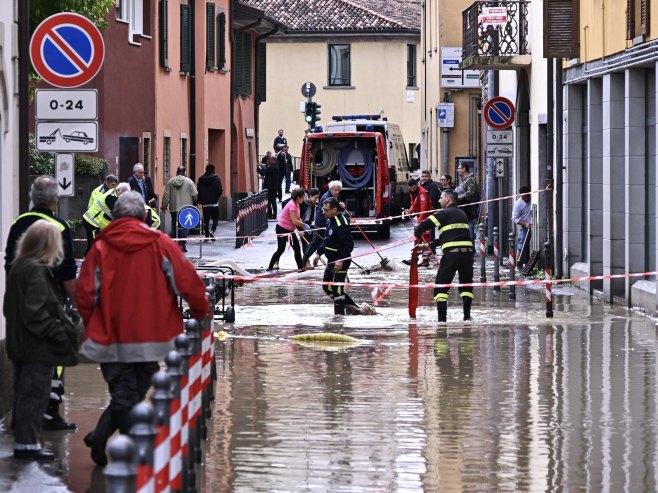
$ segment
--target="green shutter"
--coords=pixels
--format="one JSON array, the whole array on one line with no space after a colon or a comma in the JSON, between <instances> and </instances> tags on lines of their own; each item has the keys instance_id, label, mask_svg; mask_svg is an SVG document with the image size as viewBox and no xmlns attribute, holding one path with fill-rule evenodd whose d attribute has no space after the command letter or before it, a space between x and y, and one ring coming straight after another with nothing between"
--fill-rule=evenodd
<instances>
[{"instance_id":1,"label":"green shutter","mask_svg":"<svg viewBox=\"0 0 658 493\"><path fill-rule=\"evenodd\" d=\"M189 73L191 70L191 9L189 5L180 5L180 72L185 73Z\"/></svg>"},{"instance_id":2,"label":"green shutter","mask_svg":"<svg viewBox=\"0 0 658 493\"><path fill-rule=\"evenodd\" d=\"M242 34L244 35L243 45L244 60L243 69L243 95L247 96L251 96L252 92L252 52L251 33L246 32Z\"/></svg>"},{"instance_id":3,"label":"green shutter","mask_svg":"<svg viewBox=\"0 0 658 493\"><path fill-rule=\"evenodd\" d=\"M218 60L217 65L219 69L223 69L226 64L226 16L224 12L221 12L218 16L218 23L219 25L217 42L218 46Z\"/></svg>"},{"instance_id":4,"label":"green shutter","mask_svg":"<svg viewBox=\"0 0 658 493\"><path fill-rule=\"evenodd\" d=\"M215 3L208 3L206 6L206 68L209 70L216 70L216 64L215 57L216 53L215 36L216 31L215 26Z\"/></svg>"},{"instance_id":5,"label":"green shutter","mask_svg":"<svg viewBox=\"0 0 658 493\"><path fill-rule=\"evenodd\" d=\"M242 88L242 68L243 64L242 49L243 41L242 33L238 31L234 32L232 47L232 69L231 71L233 79L233 95L238 96L243 93Z\"/></svg>"},{"instance_id":6,"label":"green shutter","mask_svg":"<svg viewBox=\"0 0 658 493\"><path fill-rule=\"evenodd\" d=\"M257 46L256 57L257 55L256 72L256 91L257 103L266 101L266 43L260 42Z\"/></svg>"},{"instance_id":7,"label":"green shutter","mask_svg":"<svg viewBox=\"0 0 658 493\"><path fill-rule=\"evenodd\" d=\"M168 62L169 62L168 57L168 0L159 0L159 60L160 66L166 69L169 69Z\"/></svg>"}]
</instances>

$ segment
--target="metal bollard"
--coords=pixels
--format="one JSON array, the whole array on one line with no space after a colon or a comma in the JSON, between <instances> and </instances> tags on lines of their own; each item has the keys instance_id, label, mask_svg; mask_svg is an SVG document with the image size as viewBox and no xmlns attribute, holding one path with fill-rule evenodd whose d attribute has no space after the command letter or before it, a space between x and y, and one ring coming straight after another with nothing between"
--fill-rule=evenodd
<instances>
[{"instance_id":1,"label":"metal bollard","mask_svg":"<svg viewBox=\"0 0 658 493\"><path fill-rule=\"evenodd\" d=\"M109 459L109 463L103 471L107 493L135 493L135 481L137 474L134 463L135 449L134 442L127 436L123 435L119 435L108 443L107 454Z\"/></svg>"},{"instance_id":2,"label":"metal bollard","mask_svg":"<svg viewBox=\"0 0 658 493\"><path fill-rule=\"evenodd\" d=\"M236 238L235 247L236 249L240 248L243 244L243 240L242 223L241 219L242 213L242 200L238 200L236 203Z\"/></svg>"},{"instance_id":3,"label":"metal bollard","mask_svg":"<svg viewBox=\"0 0 658 493\"><path fill-rule=\"evenodd\" d=\"M210 402L215 400L214 391L214 383L215 379L212 373L216 374L216 369L213 373L213 368L215 366L214 329L213 325L214 315L214 308L217 302L215 286L212 282L211 278L211 284L205 289L209 296L210 310L209 314L207 318L208 322L208 356L208 371L207 382L205 386L208 400L206 410L206 416L209 420L212 416L212 409Z\"/></svg>"},{"instance_id":4,"label":"metal bollard","mask_svg":"<svg viewBox=\"0 0 658 493\"><path fill-rule=\"evenodd\" d=\"M155 419L156 433L154 449L154 462L155 492L157 493L170 491L169 470L169 463L171 458L170 439L170 410L172 399L171 384L171 380L165 371L159 371L152 376L152 384L154 391L151 396L151 401L155 411Z\"/></svg>"},{"instance_id":5,"label":"metal bollard","mask_svg":"<svg viewBox=\"0 0 658 493\"><path fill-rule=\"evenodd\" d=\"M515 282L516 258L516 250L514 242L515 238L514 232L510 232L508 237L509 243L509 260L510 280ZM516 299L515 287L514 285L510 285L509 299L514 300Z\"/></svg>"},{"instance_id":6,"label":"metal bollard","mask_svg":"<svg viewBox=\"0 0 658 493\"><path fill-rule=\"evenodd\" d=\"M185 334L181 334L176 337L174 342L181 359L179 370L181 374L180 386L181 390L181 431L180 435L182 455L182 492L196 491L195 485L196 481L195 471L190 446L190 421L189 416L190 396L189 362L191 354L190 340Z\"/></svg>"},{"instance_id":7,"label":"metal bollard","mask_svg":"<svg viewBox=\"0 0 658 493\"><path fill-rule=\"evenodd\" d=\"M210 399L209 395L210 387L210 347L211 331L210 327L211 323L211 318L209 314L202 322L201 341L201 356L202 360L201 375L201 394L202 398L201 409L201 437L203 440L207 439L207 429L205 420L211 417L209 413L210 411ZM210 286L206 288L206 295L209 304L212 308L212 293L208 291Z\"/></svg>"},{"instance_id":8,"label":"metal bollard","mask_svg":"<svg viewBox=\"0 0 658 493\"><path fill-rule=\"evenodd\" d=\"M199 322L193 318L185 321L185 330L190 342L190 351L189 374L190 384L189 407L188 415L189 429L190 454L192 466L194 462L201 463L201 428L202 424L201 407L202 400L201 383L202 357L201 352L201 328Z\"/></svg>"},{"instance_id":9,"label":"metal bollard","mask_svg":"<svg viewBox=\"0 0 658 493\"><path fill-rule=\"evenodd\" d=\"M486 248L485 227L483 223L480 223L478 228L479 232L480 240L480 255L481 261L480 278L480 282L486 282Z\"/></svg>"},{"instance_id":10,"label":"metal bollard","mask_svg":"<svg viewBox=\"0 0 658 493\"><path fill-rule=\"evenodd\" d=\"M154 478L153 474L154 468L153 464L154 458L154 440L156 435L156 431L153 425L154 415L154 410L150 403L143 401L133 407L130 416L133 424L130 430L129 435L134 441L136 448L136 453L134 459L134 463L137 468L137 477L135 483L137 493L150 492L154 491Z\"/></svg>"},{"instance_id":11,"label":"metal bollard","mask_svg":"<svg viewBox=\"0 0 658 493\"><path fill-rule=\"evenodd\" d=\"M500 272L499 267L500 267L499 244L499 231L497 225L493 229L493 237L494 247L493 251L494 261L494 282L500 282ZM498 285L494 286L494 291L500 292L501 288Z\"/></svg>"},{"instance_id":12,"label":"metal bollard","mask_svg":"<svg viewBox=\"0 0 658 493\"><path fill-rule=\"evenodd\" d=\"M544 245L545 261L545 280L547 281L545 285L546 303L546 318L552 318L553 316L552 289L552 285L551 281L552 277L551 260L551 247L550 242L546 241Z\"/></svg>"},{"instance_id":13,"label":"metal bollard","mask_svg":"<svg viewBox=\"0 0 658 493\"><path fill-rule=\"evenodd\" d=\"M167 366L167 374L170 379L170 390L172 397L169 413L170 414L169 427L170 450L169 479L170 489L171 493L179 493L183 491L182 478L182 459L181 436L182 420L181 397L181 373L180 366L182 362L181 356L177 350L171 350L164 360ZM187 347L187 337L181 334L175 339L184 338L185 347Z\"/></svg>"}]
</instances>

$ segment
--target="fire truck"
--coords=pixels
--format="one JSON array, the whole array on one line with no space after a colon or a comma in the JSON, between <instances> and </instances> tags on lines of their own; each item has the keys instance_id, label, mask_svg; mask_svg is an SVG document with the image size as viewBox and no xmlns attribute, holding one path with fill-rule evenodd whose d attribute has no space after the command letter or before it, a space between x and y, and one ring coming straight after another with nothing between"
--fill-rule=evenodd
<instances>
[{"instance_id":1,"label":"fire truck","mask_svg":"<svg viewBox=\"0 0 658 493\"><path fill-rule=\"evenodd\" d=\"M403 207L409 207L407 180L411 173L399 127L384 120L378 122L379 115L346 115L333 117L334 121L329 123L324 131L306 134L302 148L299 179L303 188L318 188L323 194L331 180L340 180L343 186L340 197L352 217L352 224L357 224L364 230L376 231L380 237L390 238L390 216L399 215Z\"/></svg>"}]
</instances>

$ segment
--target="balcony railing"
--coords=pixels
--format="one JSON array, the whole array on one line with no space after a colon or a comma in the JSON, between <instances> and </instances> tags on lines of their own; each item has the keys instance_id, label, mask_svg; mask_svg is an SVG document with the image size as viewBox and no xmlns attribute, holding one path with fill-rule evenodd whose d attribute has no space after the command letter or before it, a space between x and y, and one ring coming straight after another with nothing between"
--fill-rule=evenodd
<instances>
[{"instance_id":1,"label":"balcony railing","mask_svg":"<svg viewBox=\"0 0 658 493\"><path fill-rule=\"evenodd\" d=\"M463 11L463 56L465 63L468 58L479 57L510 57L530 54L528 46L528 1L511 1L489 2L474 2L469 8Z\"/></svg>"}]
</instances>

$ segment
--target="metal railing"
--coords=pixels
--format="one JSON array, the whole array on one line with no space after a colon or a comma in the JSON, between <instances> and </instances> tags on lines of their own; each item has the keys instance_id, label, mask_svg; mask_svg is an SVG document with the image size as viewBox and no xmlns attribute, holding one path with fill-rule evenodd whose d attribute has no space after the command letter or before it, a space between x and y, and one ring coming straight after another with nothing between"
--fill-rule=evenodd
<instances>
[{"instance_id":1,"label":"metal railing","mask_svg":"<svg viewBox=\"0 0 658 493\"><path fill-rule=\"evenodd\" d=\"M524 1L503 1L499 2L476 2L462 12L463 28L463 59L476 56L508 56L529 54L528 39L528 7L530 2Z\"/></svg>"},{"instance_id":2,"label":"metal railing","mask_svg":"<svg viewBox=\"0 0 658 493\"><path fill-rule=\"evenodd\" d=\"M237 201L235 206L236 212L236 239L235 248L239 248L249 242L250 237L259 235L262 232L267 229L267 189L255 194L253 194Z\"/></svg>"}]
</instances>

